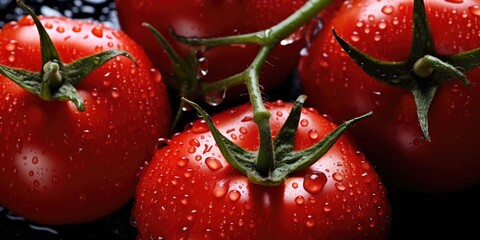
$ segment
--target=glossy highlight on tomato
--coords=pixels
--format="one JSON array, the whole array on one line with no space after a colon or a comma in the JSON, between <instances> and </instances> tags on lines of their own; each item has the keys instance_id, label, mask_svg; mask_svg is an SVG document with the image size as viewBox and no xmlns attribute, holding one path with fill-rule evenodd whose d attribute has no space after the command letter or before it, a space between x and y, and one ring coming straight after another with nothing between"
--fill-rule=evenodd
<instances>
[{"instance_id":1,"label":"glossy highlight on tomato","mask_svg":"<svg viewBox=\"0 0 480 240\"><path fill-rule=\"evenodd\" d=\"M160 136L167 136L170 119L170 109L166 88L158 71L154 69L144 50L123 32L98 23L54 17L39 17L42 23L56 47L63 63L69 63L76 59L111 49L119 49L129 52L135 59L139 66L131 59L119 55L91 73L75 87L85 102L85 112L79 112L73 103L68 101L45 101L21 88L6 77L0 75L0 134L8 140L0 145L0 204L9 210L31 221L50 224L66 224L90 221L103 217L125 205L132 197L137 181L137 173L143 162L149 160ZM7 23L0 32L0 65L40 72L42 62L38 32L31 17L24 17L15 22Z\"/></svg>"},{"instance_id":2,"label":"glossy highlight on tomato","mask_svg":"<svg viewBox=\"0 0 480 240\"><path fill-rule=\"evenodd\" d=\"M229 165L220 152L204 120L197 120L186 130L177 134L162 147L157 150L153 159L142 172L136 195L133 221L139 232L139 239L317 239L385 239L389 233L391 216L385 188L375 171L362 153L357 150L348 136L342 136L328 152L310 167L287 178L284 183L278 186L262 186L251 183L247 177ZM222 134L240 146L251 151L259 150L258 126L253 122L252 108L249 103L241 106L231 108L212 117L213 122ZM295 139L295 150L304 149L320 141L337 126L312 108L303 108ZM292 105L281 101L266 104L271 114L272 137L277 134L288 115Z\"/></svg>"},{"instance_id":3,"label":"glossy highlight on tomato","mask_svg":"<svg viewBox=\"0 0 480 240\"><path fill-rule=\"evenodd\" d=\"M333 27L339 36L356 48L377 59L385 61L405 61L409 55L411 50L413 1L407 0L396 1L384 0L379 1L357 0L346 3L332 19L325 21L324 31L319 34L308 51L308 55L301 58L300 73L302 89L310 97L308 103L322 111L327 112L336 120L345 119L365 111L374 111L374 117L358 124L351 132L359 146L377 167L385 182L406 189L424 192L441 192L456 191L477 185L480 181L480 153L476 144L480 128L480 110L477 106L480 102L479 87L478 82L480 74L478 67L465 74L472 84L469 89L457 80L453 80L440 85L429 108L428 119L431 142L425 140L418 122L414 98L409 90L388 85L376 81L355 64L336 41L331 31ZM477 33L480 28L479 2L467 0L461 1L437 1L425 0L426 12L436 52L440 56L448 56L474 49L479 47L480 37Z\"/></svg>"}]
</instances>

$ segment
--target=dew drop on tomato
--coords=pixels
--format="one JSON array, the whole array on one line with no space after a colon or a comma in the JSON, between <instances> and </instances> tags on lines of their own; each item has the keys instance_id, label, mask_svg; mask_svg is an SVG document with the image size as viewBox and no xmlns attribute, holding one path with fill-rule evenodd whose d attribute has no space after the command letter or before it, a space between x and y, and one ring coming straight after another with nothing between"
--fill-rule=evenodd
<instances>
[{"instance_id":1,"label":"dew drop on tomato","mask_svg":"<svg viewBox=\"0 0 480 240\"><path fill-rule=\"evenodd\" d=\"M236 190L233 190L229 192L228 196L229 200L232 200L230 201L235 202L239 200L241 196L241 193L240 192Z\"/></svg>"},{"instance_id":2,"label":"dew drop on tomato","mask_svg":"<svg viewBox=\"0 0 480 240\"><path fill-rule=\"evenodd\" d=\"M199 121L197 121L195 122L192 127L192 132L195 133L205 133L209 131L209 129L205 121L203 119Z\"/></svg>"},{"instance_id":3,"label":"dew drop on tomato","mask_svg":"<svg viewBox=\"0 0 480 240\"><path fill-rule=\"evenodd\" d=\"M381 10L382 12L383 13L387 15L389 15L393 13L394 11L394 7L390 5L386 5L384 6L383 6Z\"/></svg>"},{"instance_id":4,"label":"dew drop on tomato","mask_svg":"<svg viewBox=\"0 0 480 240\"><path fill-rule=\"evenodd\" d=\"M336 186L337 190L341 191L345 191L346 187L344 184L340 183L335 183L335 188Z\"/></svg>"},{"instance_id":5,"label":"dew drop on tomato","mask_svg":"<svg viewBox=\"0 0 480 240\"><path fill-rule=\"evenodd\" d=\"M305 201L305 198L302 196L297 196L295 199L295 203L298 205L303 205Z\"/></svg>"},{"instance_id":6,"label":"dew drop on tomato","mask_svg":"<svg viewBox=\"0 0 480 240\"><path fill-rule=\"evenodd\" d=\"M334 180L339 181L343 181L343 175L341 173L337 172L335 172L332 176Z\"/></svg>"},{"instance_id":7,"label":"dew drop on tomato","mask_svg":"<svg viewBox=\"0 0 480 240\"><path fill-rule=\"evenodd\" d=\"M308 215L305 220L305 226L309 228L314 227L316 223L315 220L312 215Z\"/></svg>"},{"instance_id":8,"label":"dew drop on tomato","mask_svg":"<svg viewBox=\"0 0 480 240\"><path fill-rule=\"evenodd\" d=\"M224 197L227 193L229 188L229 182L227 181L220 181L213 187L212 192L215 197L218 198Z\"/></svg>"},{"instance_id":9,"label":"dew drop on tomato","mask_svg":"<svg viewBox=\"0 0 480 240\"><path fill-rule=\"evenodd\" d=\"M318 139L319 135L317 131L318 130L313 129L309 131L308 134L308 135L310 139L314 140Z\"/></svg>"},{"instance_id":10,"label":"dew drop on tomato","mask_svg":"<svg viewBox=\"0 0 480 240\"><path fill-rule=\"evenodd\" d=\"M183 167L187 165L189 161L189 159L185 157L182 157L178 159L177 164L179 167Z\"/></svg>"},{"instance_id":11,"label":"dew drop on tomato","mask_svg":"<svg viewBox=\"0 0 480 240\"><path fill-rule=\"evenodd\" d=\"M318 193L323 190L324 187L327 181L327 177L324 173L320 172L313 172L305 175L303 186L306 191L312 194L314 194Z\"/></svg>"},{"instance_id":12,"label":"dew drop on tomato","mask_svg":"<svg viewBox=\"0 0 480 240\"><path fill-rule=\"evenodd\" d=\"M333 207L332 206L330 203L326 202L325 203L323 209L324 212L327 213L331 212Z\"/></svg>"},{"instance_id":13,"label":"dew drop on tomato","mask_svg":"<svg viewBox=\"0 0 480 240\"><path fill-rule=\"evenodd\" d=\"M480 16L480 5L473 5L468 8L468 9L470 13L476 16Z\"/></svg>"},{"instance_id":14,"label":"dew drop on tomato","mask_svg":"<svg viewBox=\"0 0 480 240\"><path fill-rule=\"evenodd\" d=\"M205 162L208 168L213 171L216 171L222 168L223 166L221 162L217 159L213 157L207 157L205 160Z\"/></svg>"},{"instance_id":15,"label":"dew drop on tomato","mask_svg":"<svg viewBox=\"0 0 480 240\"><path fill-rule=\"evenodd\" d=\"M102 38L103 36L103 31L101 27L97 26L93 28L91 32L92 32L93 35L99 38Z\"/></svg>"},{"instance_id":16,"label":"dew drop on tomato","mask_svg":"<svg viewBox=\"0 0 480 240\"><path fill-rule=\"evenodd\" d=\"M8 44L5 45L5 50L9 51L13 51L15 50L17 46L17 42L15 40L11 40Z\"/></svg>"}]
</instances>

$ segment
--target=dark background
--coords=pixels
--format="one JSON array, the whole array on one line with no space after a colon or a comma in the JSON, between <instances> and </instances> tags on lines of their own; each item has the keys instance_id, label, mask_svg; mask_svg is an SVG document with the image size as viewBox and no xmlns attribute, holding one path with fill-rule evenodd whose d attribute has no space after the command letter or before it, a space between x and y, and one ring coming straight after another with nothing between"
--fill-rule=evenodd
<instances>
[{"instance_id":1,"label":"dark background","mask_svg":"<svg viewBox=\"0 0 480 240\"><path fill-rule=\"evenodd\" d=\"M392 240L403 239L480 239L480 186L472 188L459 192L444 194L425 194L406 191L387 185L388 192L393 211L392 218ZM10 240L15 239L24 240L76 240L91 239L114 240L136 240L136 231L130 224L130 212L133 205L133 200L123 208L107 217L94 222L76 225L58 226L47 226L29 222L17 216L0 206L0 240ZM113 0L58 0L54 1L33 0L25 2L38 14L49 15L63 15L68 17L101 21L112 27L120 28L118 21ZM16 5L14 0L0 0L0 27L9 21L15 20L24 13ZM277 91L268 97L273 100L280 98L287 100L294 100L299 93L298 82L294 73L289 81ZM224 104L222 108L229 107Z\"/></svg>"}]
</instances>

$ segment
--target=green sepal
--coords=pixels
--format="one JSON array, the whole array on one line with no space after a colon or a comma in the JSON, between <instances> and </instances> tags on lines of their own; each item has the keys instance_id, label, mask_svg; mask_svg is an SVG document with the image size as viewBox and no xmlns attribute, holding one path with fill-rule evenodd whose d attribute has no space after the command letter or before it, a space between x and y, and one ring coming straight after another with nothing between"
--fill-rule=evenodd
<instances>
[{"instance_id":1,"label":"green sepal","mask_svg":"<svg viewBox=\"0 0 480 240\"><path fill-rule=\"evenodd\" d=\"M10 79L19 86L24 89L31 93L38 95L39 95L40 92L39 87L39 82L41 82L42 76L38 73L32 72L20 69L12 68L1 65L0 66L0 74L1 74Z\"/></svg>"},{"instance_id":2,"label":"green sepal","mask_svg":"<svg viewBox=\"0 0 480 240\"><path fill-rule=\"evenodd\" d=\"M66 82L67 80L70 84L75 85L79 83L84 79L92 72L103 65L110 60L118 56L124 56L129 58L138 66L135 58L129 53L122 50L108 50L103 52L93 55L78 59L68 64L64 64L62 75Z\"/></svg>"},{"instance_id":3,"label":"green sepal","mask_svg":"<svg viewBox=\"0 0 480 240\"><path fill-rule=\"evenodd\" d=\"M17 5L19 6L29 14L32 18L35 24L37 29L39 32L40 40L40 44L42 55L42 65L48 64L47 63L47 62L60 60L60 57L52 41L47 32L39 20L35 15L35 13L24 4L23 1L17 0Z\"/></svg>"},{"instance_id":4,"label":"green sepal","mask_svg":"<svg viewBox=\"0 0 480 240\"><path fill-rule=\"evenodd\" d=\"M191 105L202 117L205 121L215 140L219 148L226 161L233 167L242 173L247 175L247 174L255 169L255 162L256 154L252 152L246 150L240 147L221 134L214 124L209 114L204 111L199 105L183 97L182 96L181 100Z\"/></svg>"}]
</instances>

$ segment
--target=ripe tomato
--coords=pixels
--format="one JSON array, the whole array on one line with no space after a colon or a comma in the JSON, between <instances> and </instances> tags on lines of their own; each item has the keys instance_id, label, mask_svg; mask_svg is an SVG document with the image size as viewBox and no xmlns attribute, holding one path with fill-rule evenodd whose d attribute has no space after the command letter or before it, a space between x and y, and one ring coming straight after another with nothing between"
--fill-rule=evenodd
<instances>
[{"instance_id":1,"label":"ripe tomato","mask_svg":"<svg viewBox=\"0 0 480 240\"><path fill-rule=\"evenodd\" d=\"M413 0L389 1L357 0L344 5L333 19L325 24L325 30L318 35L306 56L301 58L300 71L302 89L309 96L310 104L332 115L334 120L344 119L369 110L374 111L374 117L360 123L358 127L351 130L360 148L377 167L385 182L412 190L436 192L454 191L480 183L480 154L476 143L480 129L480 109L476 106L480 103L479 84L480 69L476 68L466 74L472 85L470 90L455 80L440 85L432 102L428 114L429 130L432 142L424 141L417 116L415 102L411 91L380 83L367 74L346 54L335 40L330 30L334 28L337 34L356 48L375 58L385 61L405 61L409 56L412 40L412 24ZM428 1L425 8L434 44L434 50L441 56L447 56L474 49L479 47L480 35L476 34L480 29L479 1Z\"/></svg>"},{"instance_id":2,"label":"ripe tomato","mask_svg":"<svg viewBox=\"0 0 480 240\"><path fill-rule=\"evenodd\" d=\"M200 120L193 123L190 128L176 135L163 147L156 152L153 159L142 172L137 191L134 212L134 222L138 227L140 239L338 239L385 239L389 232L390 210L383 184L374 169L346 136L341 137L329 151L310 167L287 178L284 183L277 186L264 186L253 184L242 174L227 163L216 144L204 120ZM243 148L252 151L259 150L258 126L253 122L251 105L245 104L215 115L211 118L222 134ZM303 108L295 140L295 150L305 149L320 141L337 126L313 109ZM289 103L279 101L265 104L271 113L272 136L276 136L293 106Z\"/></svg>"},{"instance_id":3,"label":"ripe tomato","mask_svg":"<svg viewBox=\"0 0 480 240\"><path fill-rule=\"evenodd\" d=\"M67 63L108 49L121 49L127 51L136 58L138 68L130 58L118 56L94 71L75 87L85 102L85 112L79 112L73 103L64 101L45 101L21 88L0 74L0 133L5 140L0 145L0 204L17 214L33 221L52 224L76 223L97 219L118 209L131 199L137 182L137 172L143 162L150 159L159 136L167 136L170 110L166 89L158 71L152 69L152 65L142 48L124 33L93 22L84 22L65 18L39 17L54 43L63 62ZM0 65L39 72L42 63L38 32L31 17L24 17L18 21L6 24L0 32Z\"/></svg>"},{"instance_id":4,"label":"ripe tomato","mask_svg":"<svg viewBox=\"0 0 480 240\"><path fill-rule=\"evenodd\" d=\"M172 65L163 48L150 32L142 26L143 21L149 23L162 33L178 52L185 57L189 53L190 48L173 40L169 32L169 27L178 35L189 37L221 37L249 33L266 29L274 25L287 17L304 4L306 0L296 1L277 0L261 1L250 0L246 1L221 1L203 0L199 1L173 0L150 1L119 0L115 1L122 29L144 47L152 60L164 75L169 78L172 73ZM201 67L209 72L201 80L208 82L217 81L243 71L252 61L257 54L258 46L248 45L235 45L218 47L199 54L207 60ZM277 86L290 75L297 65L300 51L304 45L303 36L299 30L276 48L268 59L268 63L262 70L261 83L266 92ZM239 92L238 87L235 93L227 93L227 97L238 98L239 94L247 91Z\"/></svg>"}]
</instances>

